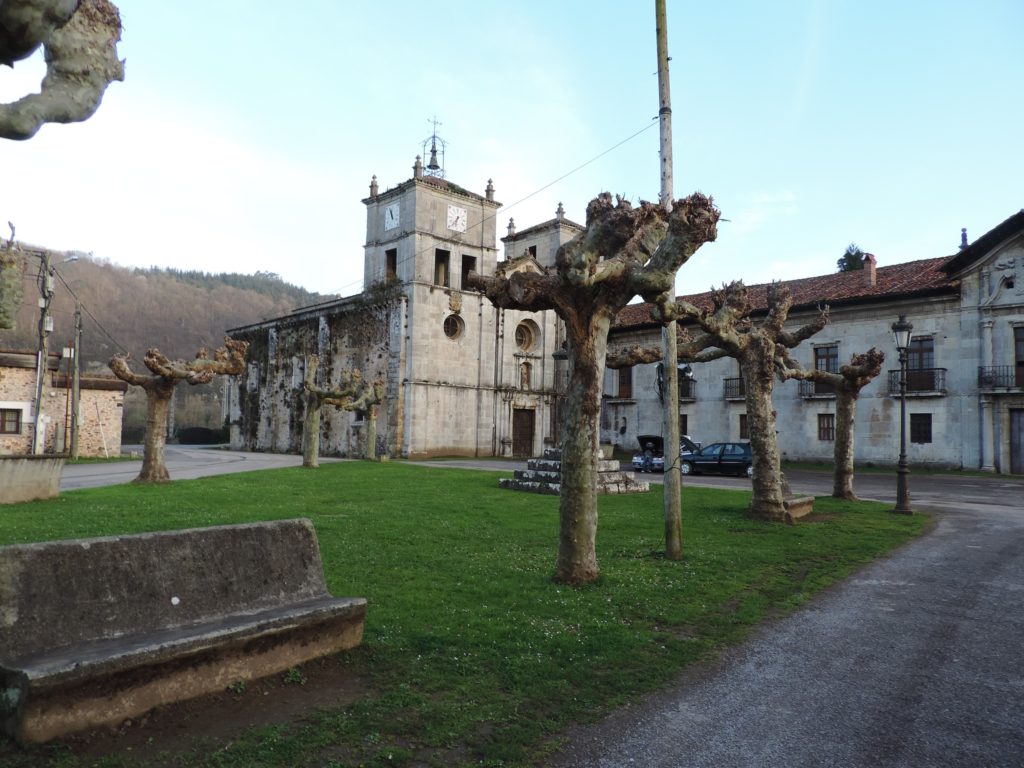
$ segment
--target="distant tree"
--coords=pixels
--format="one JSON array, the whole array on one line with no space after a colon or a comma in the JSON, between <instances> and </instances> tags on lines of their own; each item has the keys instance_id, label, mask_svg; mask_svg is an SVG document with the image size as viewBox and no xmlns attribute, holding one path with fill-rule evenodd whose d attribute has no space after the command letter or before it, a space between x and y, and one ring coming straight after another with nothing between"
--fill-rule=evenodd
<instances>
[{"instance_id":1,"label":"distant tree","mask_svg":"<svg viewBox=\"0 0 1024 768\"><path fill-rule=\"evenodd\" d=\"M470 286L480 288L497 308L533 311L553 309L566 325L570 376L566 396L567 413L561 425L562 473L560 496L560 535L554 580L578 585L594 581L599 575L595 544L597 525L597 469L602 381L606 363L608 332L615 317L637 294L648 301L671 295L677 271L701 245L715 239L719 215L710 198L698 193L674 202L670 214L659 205L643 202L636 208L621 198L614 204L611 195L604 192L587 205L586 230L557 249L554 266L540 271L520 271L492 276L470 275Z\"/></svg>"},{"instance_id":2,"label":"distant tree","mask_svg":"<svg viewBox=\"0 0 1024 768\"><path fill-rule=\"evenodd\" d=\"M864 261L866 254L855 243L851 243L847 248L843 256L837 262L837 268L839 272L855 271L864 269Z\"/></svg>"},{"instance_id":3,"label":"distant tree","mask_svg":"<svg viewBox=\"0 0 1024 768\"><path fill-rule=\"evenodd\" d=\"M805 370L788 354L788 350L781 350L777 363L782 379L794 379L811 381L828 386L836 393L836 416L834 450L834 480L833 497L851 500L857 499L853 486L854 472L854 425L857 400L862 389L881 373L881 368L885 354L873 347L866 352L853 355L850 364L841 366L838 373L815 369Z\"/></svg>"},{"instance_id":4,"label":"distant tree","mask_svg":"<svg viewBox=\"0 0 1024 768\"><path fill-rule=\"evenodd\" d=\"M376 422L379 403L383 400L384 382L380 379L370 382L364 382L362 373L357 369L342 374L342 380L337 390L323 390L314 385L319 362L318 355L308 355L304 380L305 400L305 413L303 435L303 467L318 468L321 409L324 403L346 411L366 410L367 414L367 438L366 459L376 460Z\"/></svg>"},{"instance_id":5,"label":"distant tree","mask_svg":"<svg viewBox=\"0 0 1024 768\"><path fill-rule=\"evenodd\" d=\"M212 360L204 347L192 361L172 361L155 348L151 348L142 361L153 375L137 375L130 370L126 354L115 355L109 362L109 367L118 378L145 391L147 398L147 414L142 468L134 483L162 483L170 480L165 461L165 447L169 407L176 386L183 380L191 385L210 383L217 375L238 375L244 371L248 342L235 340L225 337L225 346L217 349Z\"/></svg>"},{"instance_id":6,"label":"distant tree","mask_svg":"<svg viewBox=\"0 0 1024 768\"><path fill-rule=\"evenodd\" d=\"M27 95L14 102L0 105L0 137L17 140L30 139L44 123L66 123L87 120L96 110L109 83L124 78L123 62L118 59L116 48L122 30L118 9L106 0L4 0L0 5L0 64L9 66L28 57L41 46L45 49L46 73L39 93Z\"/></svg>"},{"instance_id":7,"label":"distant tree","mask_svg":"<svg viewBox=\"0 0 1024 768\"><path fill-rule=\"evenodd\" d=\"M784 521L786 517L781 467L772 397L777 368L776 359L784 349L792 349L827 325L827 309L822 309L814 320L793 332L784 329L792 304L790 292L783 283L772 283L768 288L766 317L756 324L751 317L752 306L747 289L741 281L735 281L712 293L713 307L710 311L685 301L663 303L658 310L661 315L695 322L702 332L687 343L679 345L679 359L686 362L704 362L728 355L738 360L745 391L745 400L753 459L753 496L750 508L751 515L774 521Z\"/></svg>"},{"instance_id":8,"label":"distant tree","mask_svg":"<svg viewBox=\"0 0 1024 768\"><path fill-rule=\"evenodd\" d=\"M0 241L0 330L9 330L14 328L16 324L16 315L21 304L23 295L23 278L25 267L25 256L20 245L14 240L14 226L9 224L11 228L11 237L5 241Z\"/></svg>"}]
</instances>

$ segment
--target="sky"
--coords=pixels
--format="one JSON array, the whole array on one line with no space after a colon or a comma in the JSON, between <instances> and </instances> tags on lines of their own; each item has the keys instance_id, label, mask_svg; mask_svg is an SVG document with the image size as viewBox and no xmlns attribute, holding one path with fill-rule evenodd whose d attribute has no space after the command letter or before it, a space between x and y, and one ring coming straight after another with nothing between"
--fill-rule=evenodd
<instances>
[{"instance_id":1,"label":"sky","mask_svg":"<svg viewBox=\"0 0 1024 768\"><path fill-rule=\"evenodd\" d=\"M392 2L228 0L116 0L125 26L118 54L127 61L125 82L111 84L98 112L85 123L46 126L27 142L0 141L0 224L11 220L23 242L61 250L81 250L120 265L273 274L312 291L348 295L361 291L368 188L374 174L383 190L407 180L438 120L448 179L479 194L493 178L500 238L512 216L519 230L552 218L560 201L570 219L582 223L587 202L601 191L657 201L660 182L654 1L618 0ZM850 242L877 256L879 266L953 254L965 226L972 241L1024 206L1024 43L1024 4L1018 0L949 1L813 0L703 2L667 0L676 198L698 190L713 196L723 215L717 241L702 248L678 273L677 293L697 293L737 278L750 284L831 273ZM45 68L40 54L0 73L0 103L36 90Z\"/></svg>"}]
</instances>

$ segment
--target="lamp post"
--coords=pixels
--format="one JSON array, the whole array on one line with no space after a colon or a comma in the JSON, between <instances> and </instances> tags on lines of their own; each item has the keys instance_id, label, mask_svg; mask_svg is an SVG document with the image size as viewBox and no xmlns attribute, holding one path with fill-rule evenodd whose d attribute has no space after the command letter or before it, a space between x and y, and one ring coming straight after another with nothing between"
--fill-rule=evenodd
<instances>
[{"instance_id":1,"label":"lamp post","mask_svg":"<svg viewBox=\"0 0 1024 768\"><path fill-rule=\"evenodd\" d=\"M906 402L907 380L907 355L912 335L913 326L902 313L898 319L891 327L899 354L900 372L900 451L897 469L897 496L896 505L892 512L899 514L913 514L909 501L908 480L909 469L907 464L906 441Z\"/></svg>"}]
</instances>

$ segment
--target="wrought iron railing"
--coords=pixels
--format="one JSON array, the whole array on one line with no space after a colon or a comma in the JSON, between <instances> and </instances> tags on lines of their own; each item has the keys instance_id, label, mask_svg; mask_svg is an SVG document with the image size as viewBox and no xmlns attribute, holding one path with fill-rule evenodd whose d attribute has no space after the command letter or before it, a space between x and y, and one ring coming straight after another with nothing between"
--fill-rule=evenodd
<instances>
[{"instance_id":1,"label":"wrought iron railing","mask_svg":"<svg viewBox=\"0 0 1024 768\"><path fill-rule=\"evenodd\" d=\"M978 367L978 387L983 390L992 389L1024 388L1024 367L1008 365L998 366Z\"/></svg>"},{"instance_id":2,"label":"wrought iron railing","mask_svg":"<svg viewBox=\"0 0 1024 768\"><path fill-rule=\"evenodd\" d=\"M924 392L937 393L946 393L945 368L914 368L907 371L906 388L908 393L920 393ZM900 395L900 369L888 370L888 391L890 395Z\"/></svg>"},{"instance_id":3,"label":"wrought iron railing","mask_svg":"<svg viewBox=\"0 0 1024 768\"><path fill-rule=\"evenodd\" d=\"M723 380L724 382L724 399L737 399L745 397L745 387L743 378L727 378Z\"/></svg>"},{"instance_id":4,"label":"wrought iron railing","mask_svg":"<svg viewBox=\"0 0 1024 768\"><path fill-rule=\"evenodd\" d=\"M821 382L801 380L799 383L799 395L804 398L819 397L831 397L835 396L835 390L831 385Z\"/></svg>"}]
</instances>

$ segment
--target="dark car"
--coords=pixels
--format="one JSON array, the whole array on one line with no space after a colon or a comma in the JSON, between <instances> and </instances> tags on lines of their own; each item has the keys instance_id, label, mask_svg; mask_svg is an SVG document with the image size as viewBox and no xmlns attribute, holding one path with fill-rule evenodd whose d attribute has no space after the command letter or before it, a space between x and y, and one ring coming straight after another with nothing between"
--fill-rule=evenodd
<instances>
[{"instance_id":1,"label":"dark car","mask_svg":"<svg viewBox=\"0 0 1024 768\"><path fill-rule=\"evenodd\" d=\"M733 442L713 443L697 451L683 454L681 468L683 474L699 474L704 473L725 474L752 477L752 451L749 443Z\"/></svg>"}]
</instances>

